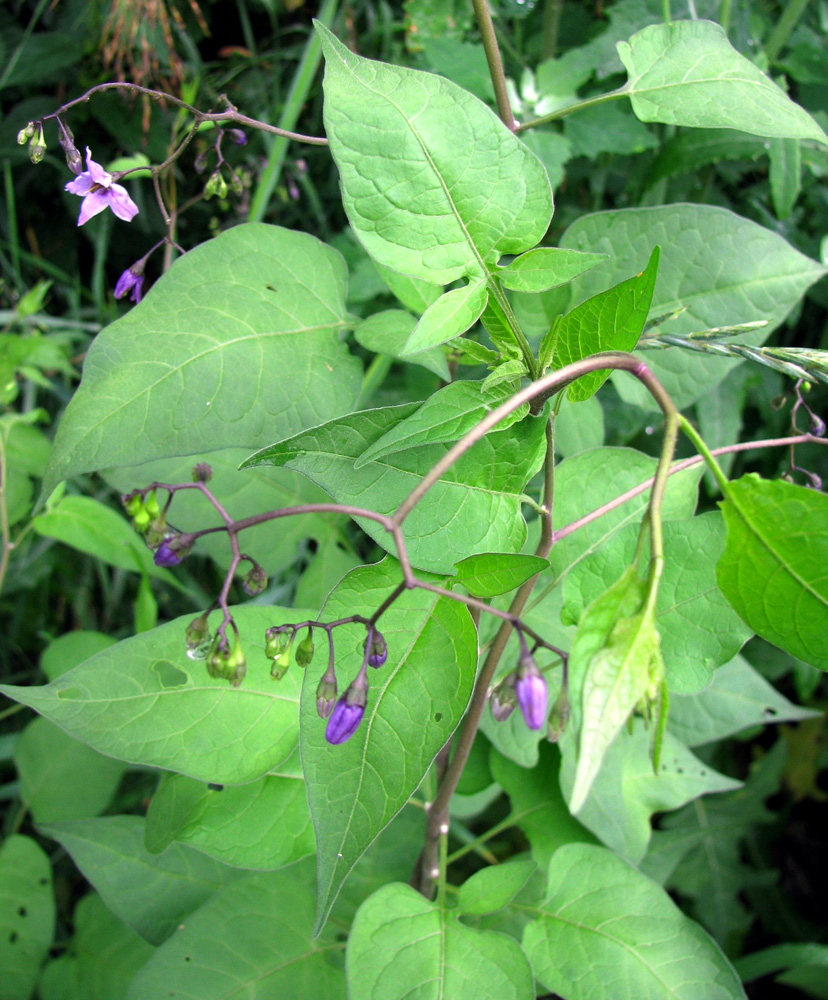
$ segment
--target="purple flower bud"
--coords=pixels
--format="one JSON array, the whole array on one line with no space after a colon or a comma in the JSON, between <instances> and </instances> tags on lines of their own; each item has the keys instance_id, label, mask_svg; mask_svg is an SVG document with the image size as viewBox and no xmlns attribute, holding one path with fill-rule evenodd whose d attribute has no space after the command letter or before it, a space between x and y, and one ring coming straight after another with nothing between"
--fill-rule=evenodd
<instances>
[{"instance_id":1,"label":"purple flower bud","mask_svg":"<svg viewBox=\"0 0 828 1000\"><path fill-rule=\"evenodd\" d=\"M533 730L538 730L544 727L546 719L548 697L547 686L542 676L538 673L528 672L517 680L515 687L515 693L527 726Z\"/></svg>"},{"instance_id":2,"label":"purple flower bud","mask_svg":"<svg viewBox=\"0 0 828 1000\"><path fill-rule=\"evenodd\" d=\"M200 462L192 469L192 478L193 482L198 482L209 483L213 475L212 467L207 462Z\"/></svg>"},{"instance_id":3,"label":"purple flower bud","mask_svg":"<svg viewBox=\"0 0 828 1000\"><path fill-rule=\"evenodd\" d=\"M247 138L245 133L240 129L234 129L236 128L228 130L228 134L234 143L239 146L245 146L247 143Z\"/></svg>"},{"instance_id":4,"label":"purple flower bud","mask_svg":"<svg viewBox=\"0 0 828 1000\"><path fill-rule=\"evenodd\" d=\"M130 297L136 304L140 302L143 283L144 279L143 270L143 265L142 263L139 270L137 265L133 265L121 274L116 284L114 291L114 295L116 299L121 299L131 292Z\"/></svg>"},{"instance_id":5,"label":"purple flower bud","mask_svg":"<svg viewBox=\"0 0 828 1000\"><path fill-rule=\"evenodd\" d=\"M320 718L327 719L333 711L336 703L337 689L337 685L335 673L331 665L322 677L317 688L316 697L317 710Z\"/></svg>"},{"instance_id":6,"label":"purple flower bud","mask_svg":"<svg viewBox=\"0 0 828 1000\"><path fill-rule=\"evenodd\" d=\"M495 687L491 694L490 705L493 717L499 722L505 721L512 713L517 704L517 699L514 688L515 675L511 674Z\"/></svg>"},{"instance_id":7,"label":"purple flower bud","mask_svg":"<svg viewBox=\"0 0 828 1000\"><path fill-rule=\"evenodd\" d=\"M387 645L383 635L378 630L373 629L362 647L368 651L367 662L372 668L378 668L384 665L387 659ZM371 644L368 650L369 638Z\"/></svg>"},{"instance_id":8,"label":"purple flower bud","mask_svg":"<svg viewBox=\"0 0 828 1000\"><path fill-rule=\"evenodd\" d=\"M348 705L346 693L336 704L331 714L326 727L325 737L328 743L335 745L342 744L351 738L362 720L365 710L363 705L356 704Z\"/></svg>"},{"instance_id":9,"label":"purple flower bud","mask_svg":"<svg viewBox=\"0 0 828 1000\"><path fill-rule=\"evenodd\" d=\"M815 436L820 437L825 436L826 430L826 425L824 421L812 412L810 415L810 433Z\"/></svg>"},{"instance_id":10,"label":"purple flower bud","mask_svg":"<svg viewBox=\"0 0 828 1000\"><path fill-rule=\"evenodd\" d=\"M163 567L170 567L175 566L181 563L183 557L171 548L169 541L164 541L156 550L154 554L153 560L156 566Z\"/></svg>"}]
</instances>

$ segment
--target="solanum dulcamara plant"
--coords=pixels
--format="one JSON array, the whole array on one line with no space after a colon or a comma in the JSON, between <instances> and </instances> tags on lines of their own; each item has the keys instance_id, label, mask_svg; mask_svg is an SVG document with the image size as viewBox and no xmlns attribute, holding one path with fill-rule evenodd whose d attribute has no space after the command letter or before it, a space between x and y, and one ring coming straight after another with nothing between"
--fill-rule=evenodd
<instances>
[{"instance_id":1,"label":"solanum dulcamara plant","mask_svg":"<svg viewBox=\"0 0 828 1000\"><path fill-rule=\"evenodd\" d=\"M553 194L544 158L556 120L608 101L627 102L640 122L751 133L787 150L828 141L818 122L731 44L719 23L662 18L616 46L628 80L620 89L536 113L505 79L487 5L474 3L499 113L445 77L363 58L317 23L324 59L324 137L285 136L329 145L351 231L397 305L363 318L346 309L349 270L341 253L312 235L261 223L242 223L185 252L167 231L179 258L148 291L142 287L148 252L119 277L115 294L136 304L97 336L85 359L81 385L61 419L42 490L43 518L56 518L77 499L59 485L98 472L122 495L124 514L148 548L136 570L175 585L176 568L195 551L212 555L225 575L198 614L163 623L103 650L46 685L2 689L104 756L158 770L159 784L145 815L64 822L49 828L113 911L135 927L122 886L147 871L149 899L138 929L155 947L128 987L129 1000L167 996L475 1000L718 999L744 997L742 981L720 945L666 893L667 868L652 857L652 816L739 787L691 749L752 668L737 654L753 634L823 671L828 668L828 501L816 474L795 465L797 447L824 444L824 423L806 404L814 359L760 347L826 269L770 229L714 205L672 204L584 213L550 246ZM684 411L713 391L743 358L783 371L794 403L790 434L748 446L791 449L790 475L729 479L716 459L745 446L710 447ZM120 173L79 152L69 125L72 108L106 83L20 131L36 163L55 129L71 172L65 190L82 198L78 225L110 209L124 227L138 210ZM249 129L279 130L230 107L207 113L169 97L193 126L168 160L148 169L160 212L168 220L158 177L186 166L189 142L208 123L219 156L205 193L225 195L238 179L220 157L221 141L242 144ZM438 375L441 386L421 402L364 406L362 365L346 334L367 353ZM312 524L319 525L318 575L295 607L274 605L269 575ZM623 405L646 411L658 456L604 445L600 392L609 378ZM336 541L350 518L385 554L361 566ZM502 790L512 803L481 835L467 829ZM524 850L498 856L487 846L505 829L522 829ZM704 468L719 496L719 509L695 513ZM174 879L191 869L200 888L182 900ZM478 869L461 881L459 861L474 854Z\"/></svg>"}]
</instances>

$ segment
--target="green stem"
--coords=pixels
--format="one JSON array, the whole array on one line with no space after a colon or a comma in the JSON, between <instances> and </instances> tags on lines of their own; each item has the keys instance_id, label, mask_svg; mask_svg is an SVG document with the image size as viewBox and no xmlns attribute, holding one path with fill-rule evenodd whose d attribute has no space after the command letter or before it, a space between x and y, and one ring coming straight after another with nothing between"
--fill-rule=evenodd
<instances>
[{"instance_id":1,"label":"green stem","mask_svg":"<svg viewBox=\"0 0 828 1000\"><path fill-rule=\"evenodd\" d=\"M727 35L729 31L731 12L732 0L722 0L719 12L719 22Z\"/></svg>"},{"instance_id":2,"label":"green stem","mask_svg":"<svg viewBox=\"0 0 828 1000\"><path fill-rule=\"evenodd\" d=\"M394 359L388 355L377 354L373 359L364 373L362 386L356 408L357 410L366 408L374 395L382 384L390 369Z\"/></svg>"},{"instance_id":3,"label":"green stem","mask_svg":"<svg viewBox=\"0 0 828 1000\"><path fill-rule=\"evenodd\" d=\"M684 434L688 437L704 460L720 486L722 493L726 496L728 491L729 481L707 445L692 425L683 415L679 415L679 425Z\"/></svg>"},{"instance_id":4,"label":"green stem","mask_svg":"<svg viewBox=\"0 0 828 1000\"><path fill-rule=\"evenodd\" d=\"M502 61L493 23L487 0L473 0L473 5L478 28L480 32L496 99L498 114L505 125L512 131L516 131L516 125L508 95Z\"/></svg>"},{"instance_id":5,"label":"green stem","mask_svg":"<svg viewBox=\"0 0 828 1000\"><path fill-rule=\"evenodd\" d=\"M560 21L563 4L563 0L545 0L543 18L542 61L553 57L557 54Z\"/></svg>"},{"instance_id":6,"label":"green stem","mask_svg":"<svg viewBox=\"0 0 828 1000\"><path fill-rule=\"evenodd\" d=\"M315 29L309 37L289 91L279 122L279 127L289 131L293 130L308 96L321 60L321 41ZM289 139L284 136L275 136L271 146L267 164L252 199L248 219L252 222L261 221L280 178L286 155ZM338 0L324 0L318 14L318 21L329 28L337 11Z\"/></svg>"},{"instance_id":7,"label":"green stem","mask_svg":"<svg viewBox=\"0 0 828 1000\"><path fill-rule=\"evenodd\" d=\"M767 39L764 48L764 52L769 64L773 64L786 44L793 30L805 11L809 0L789 0L783 6L782 14Z\"/></svg>"},{"instance_id":8,"label":"green stem","mask_svg":"<svg viewBox=\"0 0 828 1000\"><path fill-rule=\"evenodd\" d=\"M662 14L663 20L665 24L670 24L672 19L671 14L670 0L662 0Z\"/></svg>"},{"instance_id":9,"label":"green stem","mask_svg":"<svg viewBox=\"0 0 828 1000\"><path fill-rule=\"evenodd\" d=\"M585 99L536 119L518 125L515 131L519 133L566 116L574 112L593 107L628 96L628 84L610 92Z\"/></svg>"},{"instance_id":10,"label":"green stem","mask_svg":"<svg viewBox=\"0 0 828 1000\"><path fill-rule=\"evenodd\" d=\"M12 267L18 292L22 293L22 279L20 267L20 252L16 205L10 160L4 161L4 184L7 209L9 239Z\"/></svg>"},{"instance_id":11,"label":"green stem","mask_svg":"<svg viewBox=\"0 0 828 1000\"><path fill-rule=\"evenodd\" d=\"M535 357L515 315L507 296L498 280L494 278L488 282L488 287L500 307L523 356L530 379L534 381L539 373Z\"/></svg>"}]
</instances>

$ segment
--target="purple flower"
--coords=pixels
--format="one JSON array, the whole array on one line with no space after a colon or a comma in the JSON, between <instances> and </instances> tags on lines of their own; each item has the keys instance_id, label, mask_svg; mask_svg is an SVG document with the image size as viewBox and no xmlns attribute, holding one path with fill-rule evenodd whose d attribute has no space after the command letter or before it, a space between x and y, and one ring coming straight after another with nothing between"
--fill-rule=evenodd
<instances>
[{"instance_id":1,"label":"purple flower","mask_svg":"<svg viewBox=\"0 0 828 1000\"><path fill-rule=\"evenodd\" d=\"M138 212L138 208L132 200L123 186L113 182L113 177L91 158L91 153L88 146L86 152L87 170L65 185L65 189L69 192L83 197L78 226L85 224L88 220L109 207L117 217L125 221L131 221Z\"/></svg>"},{"instance_id":2,"label":"purple flower","mask_svg":"<svg viewBox=\"0 0 828 1000\"><path fill-rule=\"evenodd\" d=\"M169 541L164 541L155 551L153 559L156 566L163 567L170 567L178 565L182 562L182 556L170 546Z\"/></svg>"},{"instance_id":3,"label":"purple flower","mask_svg":"<svg viewBox=\"0 0 828 1000\"><path fill-rule=\"evenodd\" d=\"M347 694L338 701L331 714L326 727L325 737L328 743L336 745L346 742L355 732L362 720L366 706L357 704L348 704Z\"/></svg>"},{"instance_id":4,"label":"purple flower","mask_svg":"<svg viewBox=\"0 0 828 1000\"><path fill-rule=\"evenodd\" d=\"M538 730L545 727L548 697L547 686L542 676L538 672L527 671L524 676L519 676L514 689L527 726L531 729Z\"/></svg>"},{"instance_id":5,"label":"purple flower","mask_svg":"<svg viewBox=\"0 0 828 1000\"><path fill-rule=\"evenodd\" d=\"M136 303L140 302L143 282L144 281L143 270L136 272L132 267L124 271L119 278L114 289L114 295L116 299L121 299L131 292L130 298Z\"/></svg>"},{"instance_id":6,"label":"purple flower","mask_svg":"<svg viewBox=\"0 0 828 1000\"><path fill-rule=\"evenodd\" d=\"M378 668L385 664L388 654L386 641L381 633L377 630L373 628L369 630L369 635L366 639L363 647L366 651L367 655L367 663L374 668Z\"/></svg>"}]
</instances>

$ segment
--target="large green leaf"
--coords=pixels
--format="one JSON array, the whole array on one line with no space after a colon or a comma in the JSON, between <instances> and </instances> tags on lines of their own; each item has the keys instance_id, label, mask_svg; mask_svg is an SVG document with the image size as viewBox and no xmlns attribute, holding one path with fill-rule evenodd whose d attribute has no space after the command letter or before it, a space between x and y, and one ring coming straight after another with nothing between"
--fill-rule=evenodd
<instances>
[{"instance_id":1,"label":"large green leaf","mask_svg":"<svg viewBox=\"0 0 828 1000\"><path fill-rule=\"evenodd\" d=\"M345 975L332 959L343 946L330 939L312 940L311 932L313 917L313 891L305 868L275 873L257 873L224 888L189 917L177 934L160 947L133 979L126 1000L152 1000L171 996L183 1000L222 1000L239 995L258 1000L281 998L293 1000L345 1000Z\"/></svg>"},{"instance_id":2,"label":"large green leaf","mask_svg":"<svg viewBox=\"0 0 828 1000\"><path fill-rule=\"evenodd\" d=\"M500 255L519 253L536 245L545 233L552 215L552 196L546 173L539 160L482 102L446 79L410 69L369 61L349 51L327 30L318 26L326 58L324 116L325 128L341 178L344 205L352 226L369 253L383 265L442 285L462 277L483 278L491 274Z\"/></svg>"},{"instance_id":3,"label":"large green leaf","mask_svg":"<svg viewBox=\"0 0 828 1000\"><path fill-rule=\"evenodd\" d=\"M173 845L161 855L150 855L144 848L144 821L140 817L123 815L55 824L44 828L44 832L61 844L84 875L100 894L105 905L150 943L159 944L172 934L184 918L196 909L220 887L238 876L238 872L184 846Z\"/></svg>"},{"instance_id":4,"label":"large green leaf","mask_svg":"<svg viewBox=\"0 0 828 1000\"><path fill-rule=\"evenodd\" d=\"M6 839L0 850L0 969L2 973L0 992L4 1000L29 1000L38 978L41 964L46 957L53 938L55 919L55 903L52 888L52 874L49 858L32 838L14 835Z\"/></svg>"},{"instance_id":5,"label":"large green leaf","mask_svg":"<svg viewBox=\"0 0 828 1000\"><path fill-rule=\"evenodd\" d=\"M712 512L687 520L673 520L664 524L665 565L659 586L656 617L669 690L680 694L695 693L707 687L716 668L731 660L750 636L750 632L728 604L716 583L716 564L725 546L725 524L720 514ZM637 525L628 525L619 531L611 545L603 546L581 561L567 576L564 583L565 615L577 621L583 609L620 576L634 556L638 535Z\"/></svg>"},{"instance_id":6,"label":"large green leaf","mask_svg":"<svg viewBox=\"0 0 828 1000\"><path fill-rule=\"evenodd\" d=\"M225 864L247 869L267 870L278 869L314 853L314 840L304 783L301 779L283 776L269 775L256 782L241 786L210 786L176 774L167 774L163 779L150 805L146 820L146 845L152 850L154 840L163 850L173 841L190 846Z\"/></svg>"},{"instance_id":7,"label":"large green leaf","mask_svg":"<svg viewBox=\"0 0 828 1000\"><path fill-rule=\"evenodd\" d=\"M610 350L631 351L638 342L649 312L657 276L660 248L655 246L644 271L581 303L563 317L556 331L554 346L553 366L556 370L596 353ZM571 401L583 401L594 395L609 376L609 370L601 370L581 377L569 387L567 395Z\"/></svg>"},{"instance_id":8,"label":"large green leaf","mask_svg":"<svg viewBox=\"0 0 828 1000\"><path fill-rule=\"evenodd\" d=\"M337 335L348 323L345 310L347 271L340 255L311 236L262 224L248 224L235 227L182 256L139 305L106 329L96 339L86 356L83 379L61 422L42 489L47 497L58 481L92 470L184 455L198 455L229 447L258 448L276 435L288 436L353 408L360 387L359 367Z\"/></svg>"},{"instance_id":9,"label":"large green leaf","mask_svg":"<svg viewBox=\"0 0 828 1000\"><path fill-rule=\"evenodd\" d=\"M613 210L580 217L568 228L561 240L562 247L609 253L612 257L573 282L574 301L581 302L644 266L654 244L661 247L659 270L649 320L664 319L659 332L680 335L712 328L766 319L768 325L757 332L740 335L737 343L759 344L781 323L808 288L828 271L825 267L800 253L775 233L720 207L684 204L646 208ZM680 409L704 396L738 361L676 349L642 354ZM620 373L612 379L625 400L652 410L657 408L649 394L628 374ZM687 307L679 316L667 319L675 310Z\"/></svg>"},{"instance_id":10,"label":"large green leaf","mask_svg":"<svg viewBox=\"0 0 828 1000\"><path fill-rule=\"evenodd\" d=\"M537 909L537 917L524 931L523 943L538 980L549 990L573 1000L642 1000L732 1000L745 997L740 981L714 941L682 913L662 889L603 848L580 844L561 846L550 862L547 894Z\"/></svg>"},{"instance_id":11,"label":"large green leaf","mask_svg":"<svg viewBox=\"0 0 828 1000\"><path fill-rule=\"evenodd\" d=\"M371 843L400 810L421 781L432 760L459 723L471 691L477 660L476 633L466 607L420 590L405 592L378 622L388 646L388 660L380 670L370 670L371 686L364 718L354 736L344 745L329 745L325 739L325 726L316 713L316 688L326 663L318 661L307 672L302 694L300 746L318 849L318 894L317 927L322 926L345 878ZM356 569L345 578L327 600L323 618L333 621L363 608L365 614L378 607L400 581L400 570L396 561L387 557L381 564ZM337 675L341 694L356 675L363 657L364 625L341 626L335 633Z\"/></svg>"},{"instance_id":12,"label":"large green leaf","mask_svg":"<svg viewBox=\"0 0 828 1000\"><path fill-rule=\"evenodd\" d=\"M346 970L350 996L378 1000L402 1000L415 995L422 1000L439 1000L445 996L455 1000L533 1000L535 995L531 967L516 941L502 934L474 929L458 923L457 914L425 899L409 886L396 883L385 886L366 901L359 910L348 943Z\"/></svg>"},{"instance_id":13,"label":"large green leaf","mask_svg":"<svg viewBox=\"0 0 828 1000\"><path fill-rule=\"evenodd\" d=\"M762 136L814 139L828 144L828 137L810 115L794 102L755 65L731 46L724 29L712 21L692 20L650 26L616 46L629 76L627 88L635 114L643 121L695 127L731 128Z\"/></svg>"},{"instance_id":14,"label":"large green leaf","mask_svg":"<svg viewBox=\"0 0 828 1000\"><path fill-rule=\"evenodd\" d=\"M504 430L491 433L462 457L426 495L406 519L404 529L409 558L414 567L440 573L451 573L456 562L479 551L519 551L527 534L520 508L525 485L540 465L545 449L544 419L530 417ZM354 504L390 515L447 449L445 445L424 445L396 453L357 469L354 462L372 445L415 411L415 406L408 404L352 414L260 451L245 462L245 466L265 464L284 465L301 471L341 503ZM357 519L363 529L388 551L394 551L390 536L374 522Z\"/></svg>"},{"instance_id":15,"label":"large green leaf","mask_svg":"<svg viewBox=\"0 0 828 1000\"><path fill-rule=\"evenodd\" d=\"M828 495L783 481L765 481L753 473L728 483L722 508L727 526L727 542L717 568L719 586L733 607L756 633L795 656L824 670L828 667Z\"/></svg>"},{"instance_id":16,"label":"large green leaf","mask_svg":"<svg viewBox=\"0 0 828 1000\"><path fill-rule=\"evenodd\" d=\"M209 678L204 662L193 662L185 654L184 632L192 616L181 618L108 648L44 687L2 686L3 693L31 707L77 738L105 754L133 763L172 769L207 782L244 783L263 776L294 752L298 734L299 673L292 669L278 684L271 680L262 648L266 627L305 618L307 612L269 607L244 606L233 610L248 657L248 675L241 687L233 690L225 681Z\"/></svg>"}]
</instances>

